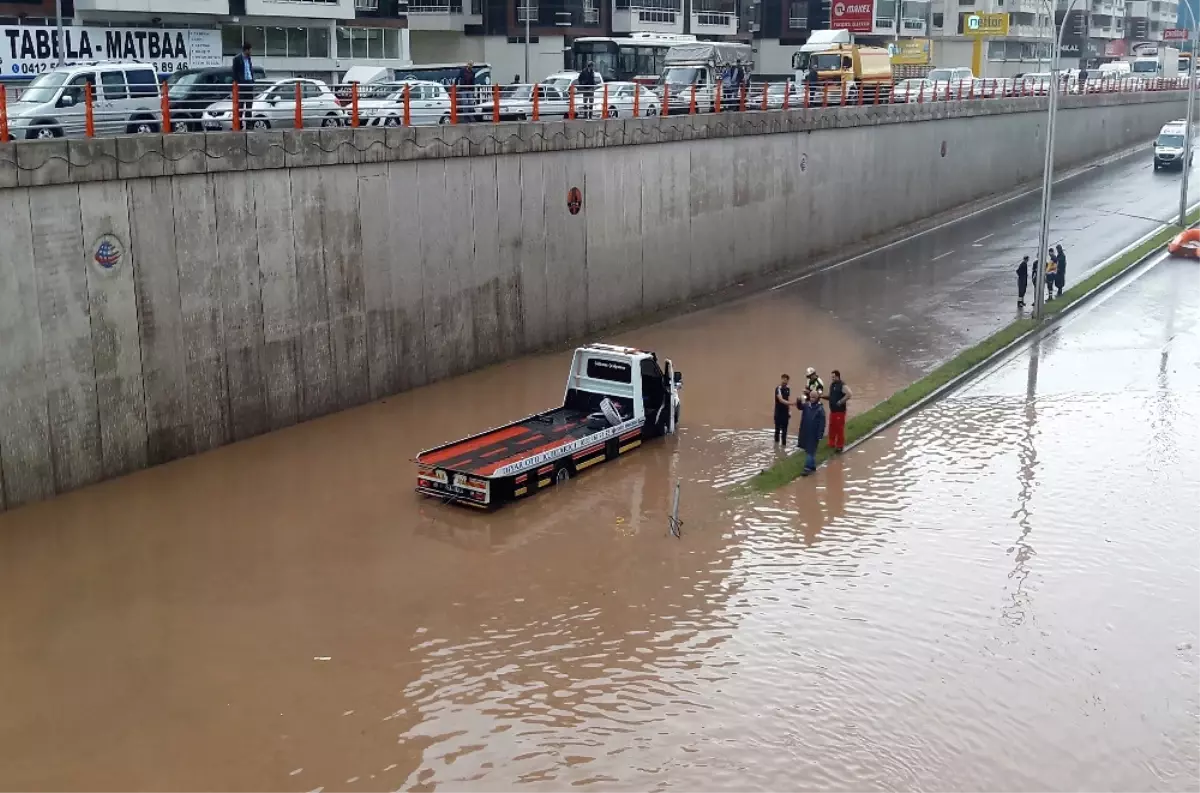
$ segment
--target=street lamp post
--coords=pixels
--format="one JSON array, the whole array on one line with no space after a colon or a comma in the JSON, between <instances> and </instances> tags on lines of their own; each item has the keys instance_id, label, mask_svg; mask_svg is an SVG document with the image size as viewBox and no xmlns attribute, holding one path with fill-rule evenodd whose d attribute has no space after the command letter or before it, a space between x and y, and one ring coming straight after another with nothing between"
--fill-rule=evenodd
<instances>
[{"instance_id":1,"label":"street lamp post","mask_svg":"<svg viewBox=\"0 0 1200 793\"><path fill-rule=\"evenodd\" d=\"M56 0L55 5L56 16L57 56L57 66L62 67L65 62L64 56L65 50L65 43L63 26L62 5L62 0Z\"/></svg>"},{"instance_id":2,"label":"street lamp post","mask_svg":"<svg viewBox=\"0 0 1200 793\"><path fill-rule=\"evenodd\" d=\"M1054 148L1059 72L1059 63L1063 37L1071 11L1078 0L1071 0L1066 10L1051 52L1051 77L1048 89L1047 135L1043 179L1039 248L1035 261L1041 278L1035 281L1037 292L1035 296L1035 319L1041 321L1044 313L1046 269L1044 265L1049 245L1049 227L1054 158Z\"/></svg>"},{"instance_id":3,"label":"street lamp post","mask_svg":"<svg viewBox=\"0 0 1200 793\"><path fill-rule=\"evenodd\" d=\"M1188 94L1185 124L1185 138L1183 166L1179 204L1179 225L1181 229L1187 227L1188 186L1191 167L1192 141L1192 128L1196 89L1195 60L1200 42L1200 26L1197 21L1189 0L1182 0L1184 6L1187 10L1192 23L1192 46L1190 67L1188 71Z\"/></svg>"},{"instance_id":4,"label":"street lamp post","mask_svg":"<svg viewBox=\"0 0 1200 793\"><path fill-rule=\"evenodd\" d=\"M529 0L525 0L524 11L524 79L526 83L532 83L530 76L530 15Z\"/></svg>"}]
</instances>

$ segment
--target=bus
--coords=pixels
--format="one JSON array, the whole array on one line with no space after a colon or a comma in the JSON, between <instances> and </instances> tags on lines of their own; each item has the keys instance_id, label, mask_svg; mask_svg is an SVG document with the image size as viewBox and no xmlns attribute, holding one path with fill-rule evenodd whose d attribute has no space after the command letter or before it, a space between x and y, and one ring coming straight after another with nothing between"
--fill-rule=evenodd
<instances>
[{"instance_id":1,"label":"bus","mask_svg":"<svg viewBox=\"0 0 1200 793\"><path fill-rule=\"evenodd\" d=\"M632 33L622 38L594 37L581 37L574 40L571 44L569 69L580 72L589 60L605 82L632 81L650 85L655 83L662 74L666 52L675 44L696 42L697 38L691 35L677 34Z\"/></svg>"}]
</instances>

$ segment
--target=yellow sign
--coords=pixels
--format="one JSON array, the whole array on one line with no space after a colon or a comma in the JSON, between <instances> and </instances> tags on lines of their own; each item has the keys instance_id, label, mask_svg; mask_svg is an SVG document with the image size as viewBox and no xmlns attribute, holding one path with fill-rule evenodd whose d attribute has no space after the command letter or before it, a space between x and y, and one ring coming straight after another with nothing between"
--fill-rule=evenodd
<instances>
[{"instance_id":1,"label":"yellow sign","mask_svg":"<svg viewBox=\"0 0 1200 793\"><path fill-rule=\"evenodd\" d=\"M931 62L931 41L927 39L902 39L888 44L891 65L925 65Z\"/></svg>"},{"instance_id":2,"label":"yellow sign","mask_svg":"<svg viewBox=\"0 0 1200 793\"><path fill-rule=\"evenodd\" d=\"M1005 13L983 13L967 15L964 22L964 35L979 37L1003 37L1009 35L1009 15Z\"/></svg>"}]
</instances>

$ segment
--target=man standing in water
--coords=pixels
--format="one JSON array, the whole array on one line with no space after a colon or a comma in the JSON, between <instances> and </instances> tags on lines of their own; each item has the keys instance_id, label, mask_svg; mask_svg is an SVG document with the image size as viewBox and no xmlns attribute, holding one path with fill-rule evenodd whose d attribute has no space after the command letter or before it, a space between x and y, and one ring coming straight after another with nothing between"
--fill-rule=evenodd
<instances>
[{"instance_id":1,"label":"man standing in water","mask_svg":"<svg viewBox=\"0 0 1200 793\"><path fill-rule=\"evenodd\" d=\"M808 398L801 407L801 420L798 435L798 446L805 451L805 468L801 475L806 476L816 471L816 463L815 456L819 442L824 434L826 423L825 412L820 399L820 393L815 390L808 390Z\"/></svg>"},{"instance_id":2,"label":"man standing in water","mask_svg":"<svg viewBox=\"0 0 1200 793\"><path fill-rule=\"evenodd\" d=\"M786 446L791 404L790 396L789 375L785 373L781 375L781 381L775 390L774 418L775 432L774 443L782 443Z\"/></svg>"},{"instance_id":3,"label":"man standing in water","mask_svg":"<svg viewBox=\"0 0 1200 793\"><path fill-rule=\"evenodd\" d=\"M845 427L847 403L852 394L849 388L843 381L839 370L833 370L829 393L826 398L829 402L829 446L839 453L843 451L845 443Z\"/></svg>"},{"instance_id":4,"label":"man standing in water","mask_svg":"<svg viewBox=\"0 0 1200 793\"><path fill-rule=\"evenodd\" d=\"M1025 255L1016 270L1018 285L1018 307L1022 309L1025 305L1024 299L1027 289L1029 273L1029 257Z\"/></svg>"}]
</instances>

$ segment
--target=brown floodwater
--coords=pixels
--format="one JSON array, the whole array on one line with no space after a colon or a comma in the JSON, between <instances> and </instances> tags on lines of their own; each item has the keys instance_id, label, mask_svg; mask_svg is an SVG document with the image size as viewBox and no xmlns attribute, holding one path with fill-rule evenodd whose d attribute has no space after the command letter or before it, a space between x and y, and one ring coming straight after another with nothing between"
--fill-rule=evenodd
<instances>
[{"instance_id":1,"label":"brown floodwater","mask_svg":"<svg viewBox=\"0 0 1200 793\"><path fill-rule=\"evenodd\" d=\"M842 368L863 407L911 381L917 370L862 326L829 316L805 290L779 290L618 336L672 357L686 376L683 430L529 501L485 516L418 499L410 459L419 449L553 405L560 397L568 353L534 356L0 515L0 787L7 789L680 789L1196 789L1200 784L1200 534L1200 276L1194 262L1165 262L1010 358L984 378L872 440L816 475L766 497L733 499L723 487L771 463L770 396L780 370ZM666 521L674 482L682 481L682 538L670 537Z\"/></svg>"}]
</instances>

